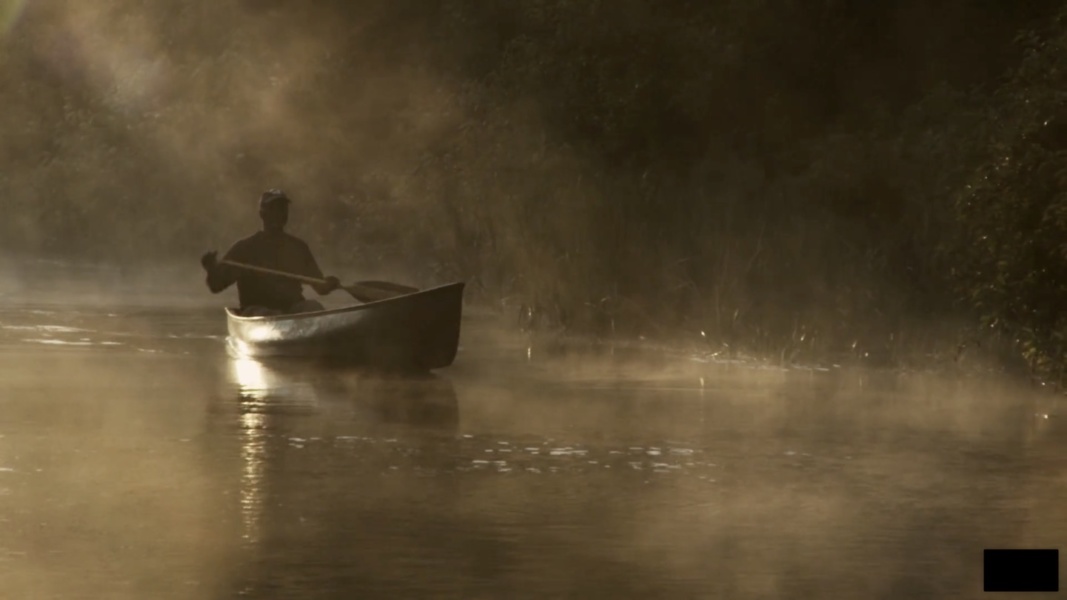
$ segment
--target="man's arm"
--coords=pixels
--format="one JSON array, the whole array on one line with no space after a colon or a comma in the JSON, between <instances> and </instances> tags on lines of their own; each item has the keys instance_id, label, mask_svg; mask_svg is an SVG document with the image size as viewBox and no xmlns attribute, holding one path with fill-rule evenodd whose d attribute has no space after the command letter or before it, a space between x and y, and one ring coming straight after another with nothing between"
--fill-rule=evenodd
<instances>
[{"instance_id":1,"label":"man's arm","mask_svg":"<svg viewBox=\"0 0 1067 600\"><path fill-rule=\"evenodd\" d=\"M206 278L206 283L209 289L213 293L218 293L224 290L236 282L237 278L237 273L235 269L223 264L218 264L215 251L205 254L201 261L207 273ZM239 260L239 241L231 247L224 256L223 260Z\"/></svg>"}]
</instances>

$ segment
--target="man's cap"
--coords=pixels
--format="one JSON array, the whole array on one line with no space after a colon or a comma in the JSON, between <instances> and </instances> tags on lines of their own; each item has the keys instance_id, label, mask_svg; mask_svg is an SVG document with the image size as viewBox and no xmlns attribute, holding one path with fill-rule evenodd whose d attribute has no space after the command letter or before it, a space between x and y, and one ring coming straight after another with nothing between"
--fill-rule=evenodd
<instances>
[{"instance_id":1,"label":"man's cap","mask_svg":"<svg viewBox=\"0 0 1067 600\"><path fill-rule=\"evenodd\" d=\"M279 205L283 206L287 206L292 202L282 189L273 188L262 193L259 203L261 209Z\"/></svg>"}]
</instances>

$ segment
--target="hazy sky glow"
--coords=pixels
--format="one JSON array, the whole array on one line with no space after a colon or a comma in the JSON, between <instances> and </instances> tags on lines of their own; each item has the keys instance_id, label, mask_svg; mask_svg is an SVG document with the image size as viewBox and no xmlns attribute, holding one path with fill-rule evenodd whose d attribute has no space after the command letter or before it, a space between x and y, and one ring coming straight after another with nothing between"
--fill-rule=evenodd
<instances>
[{"instance_id":1,"label":"hazy sky glow","mask_svg":"<svg viewBox=\"0 0 1067 600\"><path fill-rule=\"evenodd\" d=\"M0 0L0 33L6 34L15 26L26 5L28 0Z\"/></svg>"},{"instance_id":2,"label":"hazy sky glow","mask_svg":"<svg viewBox=\"0 0 1067 600\"><path fill-rule=\"evenodd\" d=\"M327 11L278 9L234 3L211 3L55 0L47 3L5 3L2 23L10 41L0 65L10 85L2 100L7 112L0 120L5 131L20 130L21 135L0 140L7 187L18 206L14 213L24 226L12 227L12 245L74 248L73 228L95 236L106 223L124 222L122 235L96 245L150 239L166 253L194 234L207 246L224 245L256 224L254 202L263 188L284 187L298 204L292 225L310 238L376 206L405 201L402 188L426 147L462 115L451 113L451 86L404 56L379 56L363 49L374 44L363 39L378 17L373 4L353 10L357 16L341 24ZM63 205L63 210L48 210L43 204Z\"/></svg>"}]
</instances>

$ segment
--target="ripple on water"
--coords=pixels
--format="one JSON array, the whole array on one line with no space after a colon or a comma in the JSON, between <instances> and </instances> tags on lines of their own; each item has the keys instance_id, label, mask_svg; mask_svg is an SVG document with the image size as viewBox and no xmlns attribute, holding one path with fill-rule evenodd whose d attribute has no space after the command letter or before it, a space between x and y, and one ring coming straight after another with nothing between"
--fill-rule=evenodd
<instances>
[{"instance_id":1,"label":"ripple on water","mask_svg":"<svg viewBox=\"0 0 1067 600\"><path fill-rule=\"evenodd\" d=\"M0 329L15 331L33 331L49 333L83 333L94 332L95 330L86 328L44 324L23 325L9 324L0 324Z\"/></svg>"},{"instance_id":2,"label":"ripple on water","mask_svg":"<svg viewBox=\"0 0 1067 600\"><path fill-rule=\"evenodd\" d=\"M551 440L529 440L502 442L465 434L457 437L445 436L435 439L350 434L318 437L295 436L263 431L265 438L277 437L286 445L308 455L306 460L319 462L319 454L349 465L352 460L366 466L378 464L382 473L404 473L433 477L469 473L484 476L532 477L571 476L615 471L659 477L690 477L708 482L715 482L716 464L703 459L704 449L654 446L662 450L662 456L649 456L642 446L636 454L627 452L625 446L558 445Z\"/></svg>"},{"instance_id":3,"label":"ripple on water","mask_svg":"<svg viewBox=\"0 0 1067 600\"><path fill-rule=\"evenodd\" d=\"M127 348L134 352L153 354L195 354L187 347L190 342L216 342L226 336L219 335L217 317L186 310L130 310L120 313L72 307L61 310L44 310L23 306L7 306L0 309L0 343L12 346L26 344L47 347L93 350Z\"/></svg>"},{"instance_id":4,"label":"ripple on water","mask_svg":"<svg viewBox=\"0 0 1067 600\"><path fill-rule=\"evenodd\" d=\"M703 451L695 448L654 446L648 448L635 446L621 448L578 445L551 445L547 448L535 446L528 443L518 443L522 450L508 455L506 469L500 468L505 461L493 460L492 455L500 456L500 445L464 436L459 440L461 457L467 458L465 464L461 461L459 469L487 472L513 472L517 474L539 475L546 474L579 474L585 472L596 472L611 468L662 474L689 475L699 476L702 480L714 480L708 475L716 464L696 459ZM555 440L544 440L541 444L548 445Z\"/></svg>"},{"instance_id":5,"label":"ripple on water","mask_svg":"<svg viewBox=\"0 0 1067 600\"><path fill-rule=\"evenodd\" d=\"M107 347L116 347L125 345L120 342L106 340L100 341L95 341L85 338L74 340L65 340L50 338L24 338L19 341L26 343L47 345L60 346L71 346L88 347L92 346Z\"/></svg>"}]
</instances>

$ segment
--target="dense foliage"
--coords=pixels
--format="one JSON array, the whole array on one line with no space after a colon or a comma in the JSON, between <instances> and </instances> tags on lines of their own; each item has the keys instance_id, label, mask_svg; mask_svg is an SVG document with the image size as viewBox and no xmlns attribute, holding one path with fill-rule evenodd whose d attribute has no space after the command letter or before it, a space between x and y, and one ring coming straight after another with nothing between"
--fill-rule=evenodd
<instances>
[{"instance_id":1,"label":"dense foliage","mask_svg":"<svg viewBox=\"0 0 1067 600\"><path fill-rule=\"evenodd\" d=\"M997 92L990 128L980 140L988 155L954 195L957 237L951 247L955 252L944 261L954 276L958 293L992 332L1013 339L1037 373L1053 373L1062 378L1067 362L1067 243L1067 80L1067 10L1039 30L1020 37L1026 54Z\"/></svg>"},{"instance_id":2,"label":"dense foliage","mask_svg":"<svg viewBox=\"0 0 1067 600\"><path fill-rule=\"evenodd\" d=\"M445 0L210 3L58 0L30 4L2 42L0 102L0 172L9 208L0 232L8 249L145 257L195 253L247 228L259 189L283 184L304 202L295 224L332 263L357 265L402 257L420 261L422 278L463 277L485 298L506 298L535 320L589 332L702 333L715 344L783 352L783 357L860 348L891 353L932 322L960 316L1019 343L1035 367L1052 371L1064 365L1066 218L1060 157L1067 132L1062 111L1065 28L1056 3L799 1L565 0Z\"/></svg>"}]
</instances>

